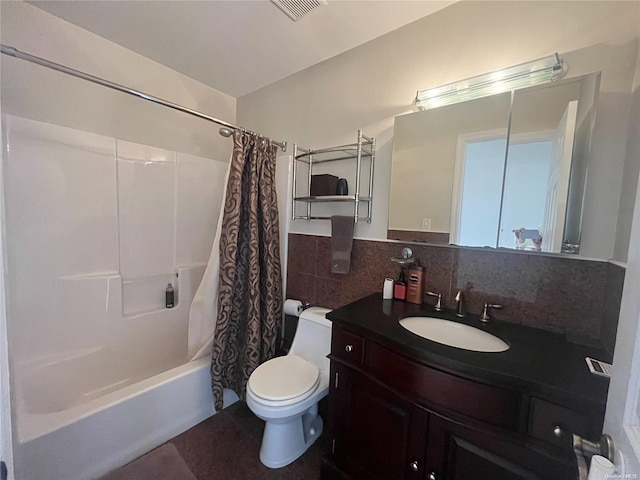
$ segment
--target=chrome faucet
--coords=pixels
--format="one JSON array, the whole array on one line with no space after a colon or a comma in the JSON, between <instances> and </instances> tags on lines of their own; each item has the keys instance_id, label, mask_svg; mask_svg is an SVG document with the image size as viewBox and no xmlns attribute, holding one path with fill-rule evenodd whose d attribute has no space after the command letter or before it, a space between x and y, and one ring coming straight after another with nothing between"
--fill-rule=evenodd
<instances>
[{"instance_id":1,"label":"chrome faucet","mask_svg":"<svg viewBox=\"0 0 640 480\"><path fill-rule=\"evenodd\" d=\"M455 297L456 307L456 316L459 317L465 317L466 314L463 299L463 294L462 290L459 290L456 295Z\"/></svg>"},{"instance_id":2,"label":"chrome faucet","mask_svg":"<svg viewBox=\"0 0 640 480\"><path fill-rule=\"evenodd\" d=\"M433 309L438 312L442 311L443 310L442 303L441 298L442 300L442 295L438 293L430 292L426 292L427 297L428 296L437 297L437 302L433 305Z\"/></svg>"},{"instance_id":3,"label":"chrome faucet","mask_svg":"<svg viewBox=\"0 0 640 480\"><path fill-rule=\"evenodd\" d=\"M503 307L502 305L485 303L484 306L482 314L480 318L480 322L486 323L490 321L491 319L489 312L489 309L502 309Z\"/></svg>"}]
</instances>

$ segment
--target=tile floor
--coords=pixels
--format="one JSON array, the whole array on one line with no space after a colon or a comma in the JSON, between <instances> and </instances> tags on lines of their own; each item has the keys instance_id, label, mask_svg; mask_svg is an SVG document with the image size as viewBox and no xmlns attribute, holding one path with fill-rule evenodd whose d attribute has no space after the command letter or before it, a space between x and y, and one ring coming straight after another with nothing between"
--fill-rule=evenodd
<instances>
[{"instance_id":1,"label":"tile floor","mask_svg":"<svg viewBox=\"0 0 640 480\"><path fill-rule=\"evenodd\" d=\"M320 459L331 449L328 436L325 432L302 457L286 467L279 469L269 469L260 462L259 453L264 425L248 408L244 402L238 402L169 441L174 445L198 480L320 480ZM322 416L326 424L326 407L322 401L319 407Z\"/></svg>"}]
</instances>

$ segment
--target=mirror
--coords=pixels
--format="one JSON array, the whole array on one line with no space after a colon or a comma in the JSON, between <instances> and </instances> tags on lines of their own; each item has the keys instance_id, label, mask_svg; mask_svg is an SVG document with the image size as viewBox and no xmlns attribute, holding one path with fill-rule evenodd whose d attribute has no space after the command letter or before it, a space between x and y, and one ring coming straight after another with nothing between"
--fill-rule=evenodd
<instances>
[{"instance_id":1,"label":"mirror","mask_svg":"<svg viewBox=\"0 0 640 480\"><path fill-rule=\"evenodd\" d=\"M599 74L590 74L547 84L395 117L389 214L388 238L432 243L509 248L533 251L579 253L581 215L591 134L595 118L595 104L599 86Z\"/></svg>"}]
</instances>

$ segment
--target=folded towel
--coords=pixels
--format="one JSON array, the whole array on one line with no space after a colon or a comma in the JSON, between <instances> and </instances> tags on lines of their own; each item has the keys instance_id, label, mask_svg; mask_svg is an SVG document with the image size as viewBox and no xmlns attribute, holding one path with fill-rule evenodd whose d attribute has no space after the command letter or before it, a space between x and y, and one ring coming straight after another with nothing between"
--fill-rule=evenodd
<instances>
[{"instance_id":1,"label":"folded towel","mask_svg":"<svg viewBox=\"0 0 640 480\"><path fill-rule=\"evenodd\" d=\"M353 239L354 224L354 220L353 216L331 216L331 229L332 233L331 242L331 273L347 274L350 269L350 262Z\"/></svg>"}]
</instances>

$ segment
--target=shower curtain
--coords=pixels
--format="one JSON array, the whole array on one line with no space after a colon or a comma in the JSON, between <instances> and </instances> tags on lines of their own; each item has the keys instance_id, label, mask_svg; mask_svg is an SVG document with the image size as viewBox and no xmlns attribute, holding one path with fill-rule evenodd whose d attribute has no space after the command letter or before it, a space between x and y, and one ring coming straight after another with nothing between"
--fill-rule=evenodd
<instances>
[{"instance_id":1,"label":"shower curtain","mask_svg":"<svg viewBox=\"0 0 640 480\"><path fill-rule=\"evenodd\" d=\"M240 399L244 399L248 378L256 367L275 355L276 341L282 320L282 279L280 262L278 213L275 183L275 162L277 147L268 140L256 135L236 130L233 135L234 145L227 185L220 241L220 271L217 304L217 316L211 364L212 391L216 410L222 409L223 388L233 389Z\"/></svg>"}]
</instances>

